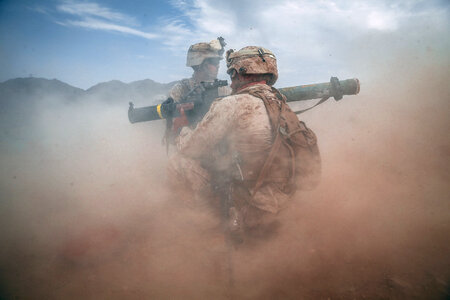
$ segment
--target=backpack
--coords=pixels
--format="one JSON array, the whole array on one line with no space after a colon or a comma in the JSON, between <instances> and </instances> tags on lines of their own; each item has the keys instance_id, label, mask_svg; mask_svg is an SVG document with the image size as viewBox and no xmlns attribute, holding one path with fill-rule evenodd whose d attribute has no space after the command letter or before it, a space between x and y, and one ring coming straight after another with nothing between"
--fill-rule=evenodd
<instances>
[{"instance_id":1,"label":"backpack","mask_svg":"<svg viewBox=\"0 0 450 300\"><path fill-rule=\"evenodd\" d=\"M306 126L304 122L300 121L297 116L286 103L286 98L276 89L272 87L271 93L266 89L251 88L245 92L260 99L264 102L268 114L272 130L273 143L268 155L260 170L253 188L250 188L250 192L253 196L263 184L272 181L279 180L278 174L290 174L284 179L287 193L292 194L298 190L309 190L314 188L318 183L320 179L321 169L321 161L316 136L313 131Z\"/></svg>"}]
</instances>

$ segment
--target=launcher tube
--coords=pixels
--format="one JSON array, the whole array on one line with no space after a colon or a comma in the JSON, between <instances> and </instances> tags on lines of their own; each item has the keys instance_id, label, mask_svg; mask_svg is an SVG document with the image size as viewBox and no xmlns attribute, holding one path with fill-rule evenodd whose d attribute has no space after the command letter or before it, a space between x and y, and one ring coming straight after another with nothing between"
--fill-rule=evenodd
<instances>
[{"instance_id":1,"label":"launcher tube","mask_svg":"<svg viewBox=\"0 0 450 300\"><path fill-rule=\"evenodd\" d=\"M280 88L279 90L282 94L286 96L287 102L307 100L330 97L333 97L337 100L339 100L339 94L342 98L342 95L355 95L359 93L360 87L359 80L355 78L356 79L350 79L338 81L336 77L337 84L333 84L333 78L330 82L296 86L292 87Z\"/></svg>"}]
</instances>

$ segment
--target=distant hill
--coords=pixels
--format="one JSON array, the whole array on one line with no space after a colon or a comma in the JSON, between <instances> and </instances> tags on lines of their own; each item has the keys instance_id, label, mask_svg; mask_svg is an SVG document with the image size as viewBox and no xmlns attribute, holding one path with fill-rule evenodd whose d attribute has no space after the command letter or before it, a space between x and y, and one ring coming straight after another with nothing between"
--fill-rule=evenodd
<instances>
[{"instance_id":1,"label":"distant hill","mask_svg":"<svg viewBox=\"0 0 450 300\"><path fill-rule=\"evenodd\" d=\"M54 108L61 108L66 105L74 105L92 103L100 103L106 110L109 105L119 105L123 107L125 117L128 108L128 104L131 100L138 106L143 106L154 105L163 101L166 97L170 89L176 82L165 84L158 83L149 79L126 83L115 80L98 84L86 90L80 89L55 79L50 80L43 78L16 78L0 83L0 140L0 144L4 144L5 139L12 140L16 140L20 137L24 137L29 135L36 131L35 125L38 121L41 113Z\"/></svg>"},{"instance_id":2,"label":"distant hill","mask_svg":"<svg viewBox=\"0 0 450 300\"><path fill-rule=\"evenodd\" d=\"M117 80L113 80L108 82L100 83L86 90L80 89L55 79L51 80L42 78L17 78L0 83L0 111L7 107L13 107L25 105L33 105L45 99L58 99L62 102L91 101L99 100L107 103L114 104L122 103L125 105L130 101L135 101L140 105L152 105L164 99L170 89L176 82L165 84L158 83L152 80L148 79L132 82L127 84Z\"/></svg>"},{"instance_id":3,"label":"distant hill","mask_svg":"<svg viewBox=\"0 0 450 300\"><path fill-rule=\"evenodd\" d=\"M117 80L113 80L108 82L100 83L86 90L86 96L89 98L93 98L108 102L123 102L127 103L130 101L134 101L142 105L146 104L147 105L155 104L161 102L166 96L170 89L176 82L165 84L158 83L149 79L145 79L127 84Z\"/></svg>"},{"instance_id":4,"label":"distant hill","mask_svg":"<svg viewBox=\"0 0 450 300\"><path fill-rule=\"evenodd\" d=\"M74 101L82 97L85 91L79 88L73 87L56 79L50 80L42 78L16 78L0 83L0 103L2 106L6 105L26 103L28 105L41 99L47 97L55 97L60 98L64 101Z\"/></svg>"}]
</instances>

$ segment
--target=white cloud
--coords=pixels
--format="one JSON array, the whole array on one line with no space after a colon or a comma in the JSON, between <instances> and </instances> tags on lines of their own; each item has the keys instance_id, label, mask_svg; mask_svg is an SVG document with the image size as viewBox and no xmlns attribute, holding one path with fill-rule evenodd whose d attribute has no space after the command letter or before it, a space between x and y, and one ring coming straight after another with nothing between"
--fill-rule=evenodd
<instances>
[{"instance_id":1,"label":"white cloud","mask_svg":"<svg viewBox=\"0 0 450 300\"><path fill-rule=\"evenodd\" d=\"M186 46L197 42L208 41L222 35L232 35L235 31L234 26L235 22L233 14L212 2L200 0L193 1L181 0L174 0L170 2L172 6L180 11L181 16L167 20L161 18L160 27L160 31L164 33L164 38L162 42L172 53L184 55L187 50Z\"/></svg>"},{"instance_id":2,"label":"white cloud","mask_svg":"<svg viewBox=\"0 0 450 300\"><path fill-rule=\"evenodd\" d=\"M148 39L154 39L158 37L158 34L149 33L141 31L131 28L124 26L114 24L101 21L94 19L87 18L81 21L66 21L65 24L92 29L109 31L113 31L137 36L142 37Z\"/></svg>"},{"instance_id":3,"label":"white cloud","mask_svg":"<svg viewBox=\"0 0 450 300\"><path fill-rule=\"evenodd\" d=\"M154 39L160 36L157 34L146 32L135 28L137 25L135 18L119 12L114 11L109 8L93 2L85 2L81 3L73 1L65 1L57 6L57 10L62 13L71 16L62 21L54 21L58 24L66 26L72 26L98 30L108 31L137 36L147 39Z\"/></svg>"},{"instance_id":4,"label":"white cloud","mask_svg":"<svg viewBox=\"0 0 450 300\"><path fill-rule=\"evenodd\" d=\"M170 19L162 22L160 30L164 35L162 42L165 45L175 49L183 45L187 41L193 38L194 34L185 23L179 20L175 19Z\"/></svg>"},{"instance_id":5,"label":"white cloud","mask_svg":"<svg viewBox=\"0 0 450 300\"><path fill-rule=\"evenodd\" d=\"M367 23L368 28L372 29L383 30L393 30L397 29L397 21L395 17L391 14L384 13L376 11L372 11L368 16Z\"/></svg>"},{"instance_id":6,"label":"white cloud","mask_svg":"<svg viewBox=\"0 0 450 300\"><path fill-rule=\"evenodd\" d=\"M395 33L408 34L407 28L413 25L415 20L420 19L432 23L430 16L444 18L446 13L439 12L439 5L416 1L397 1L393 3L387 0L375 1L343 1L321 0L316 1L298 0L280 0L276 1L260 0L249 0L245 1L233 0L226 1L204 0L172 0L171 4L182 13L184 20L179 23L186 30L177 34L176 29L168 39L173 41L172 45L187 48L190 44L201 41L207 41L218 36L223 36L230 47L237 49L249 45L257 45L264 46L274 51L279 58L279 66L284 70L280 75L281 80L292 75L297 77L314 72L339 72L347 67L351 54L357 51L356 47L365 46L354 43L367 37ZM226 76L222 67L220 76ZM396 45L384 45L389 48Z\"/></svg>"},{"instance_id":7,"label":"white cloud","mask_svg":"<svg viewBox=\"0 0 450 300\"><path fill-rule=\"evenodd\" d=\"M56 8L61 12L81 17L83 18L88 17L96 17L105 19L111 21L124 22L130 24L135 24L135 19L132 17L112 10L107 7L101 6L97 3L89 2L78 3L73 1L65 1Z\"/></svg>"},{"instance_id":8,"label":"white cloud","mask_svg":"<svg viewBox=\"0 0 450 300\"><path fill-rule=\"evenodd\" d=\"M49 15L49 13L48 8L41 6L35 6L31 7L31 6L26 8L29 8L27 9L33 10L37 12L42 14Z\"/></svg>"},{"instance_id":9,"label":"white cloud","mask_svg":"<svg viewBox=\"0 0 450 300\"><path fill-rule=\"evenodd\" d=\"M280 71L279 84L288 85L325 79L331 75L342 76L357 76L354 70L363 70L374 58L378 58L406 42L422 40L421 35L426 28L448 28L449 20L447 7L433 0L425 1L397 1L393 2L386 0L375 1L289 0L229 0L225 1L211 0L171 0L170 3L176 11L170 9L170 15L162 15L151 24L154 32L147 32L141 28L135 18L94 2L62 2L56 7L59 14L52 10L44 11L58 18L57 23L63 25L126 34L148 39L157 39L163 49L157 49L166 65L176 63L182 67L189 44L212 40L219 36L224 37L229 48L239 49L248 45L259 45L269 48L277 55ZM227 78L223 60L219 77ZM177 75L171 79L176 79L183 74L191 71L186 68L183 72L176 69ZM161 71L157 74L167 74L160 66Z\"/></svg>"},{"instance_id":10,"label":"white cloud","mask_svg":"<svg viewBox=\"0 0 450 300\"><path fill-rule=\"evenodd\" d=\"M186 15L190 17L196 31L200 32L204 32L204 34L208 34L220 32L225 35L232 33L234 31L236 22L235 17L231 12L223 7L219 7L212 2L203 0L196 0L195 3L195 9L191 10L186 9L185 11Z\"/></svg>"}]
</instances>

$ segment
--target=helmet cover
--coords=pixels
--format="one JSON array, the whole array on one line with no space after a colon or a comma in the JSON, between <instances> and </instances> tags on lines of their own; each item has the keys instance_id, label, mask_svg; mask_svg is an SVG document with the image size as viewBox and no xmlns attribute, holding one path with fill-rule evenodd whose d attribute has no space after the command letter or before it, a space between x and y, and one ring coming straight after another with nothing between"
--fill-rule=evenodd
<instances>
[{"instance_id":1,"label":"helmet cover","mask_svg":"<svg viewBox=\"0 0 450 300\"><path fill-rule=\"evenodd\" d=\"M221 37L208 43L202 42L203 43L198 43L191 45L188 51L187 56L186 66L191 67L201 65L203 61L209 58L215 58L222 59L224 50L225 43Z\"/></svg>"},{"instance_id":2,"label":"helmet cover","mask_svg":"<svg viewBox=\"0 0 450 300\"><path fill-rule=\"evenodd\" d=\"M276 81L278 77L278 73L276 59L275 55L269 50L262 47L252 46L248 46L243 48L236 52L232 50L228 50L226 54L227 66L227 73L231 75L234 72L244 75L257 74L271 74L272 76L271 80L266 83L269 85L273 85Z\"/></svg>"}]
</instances>

